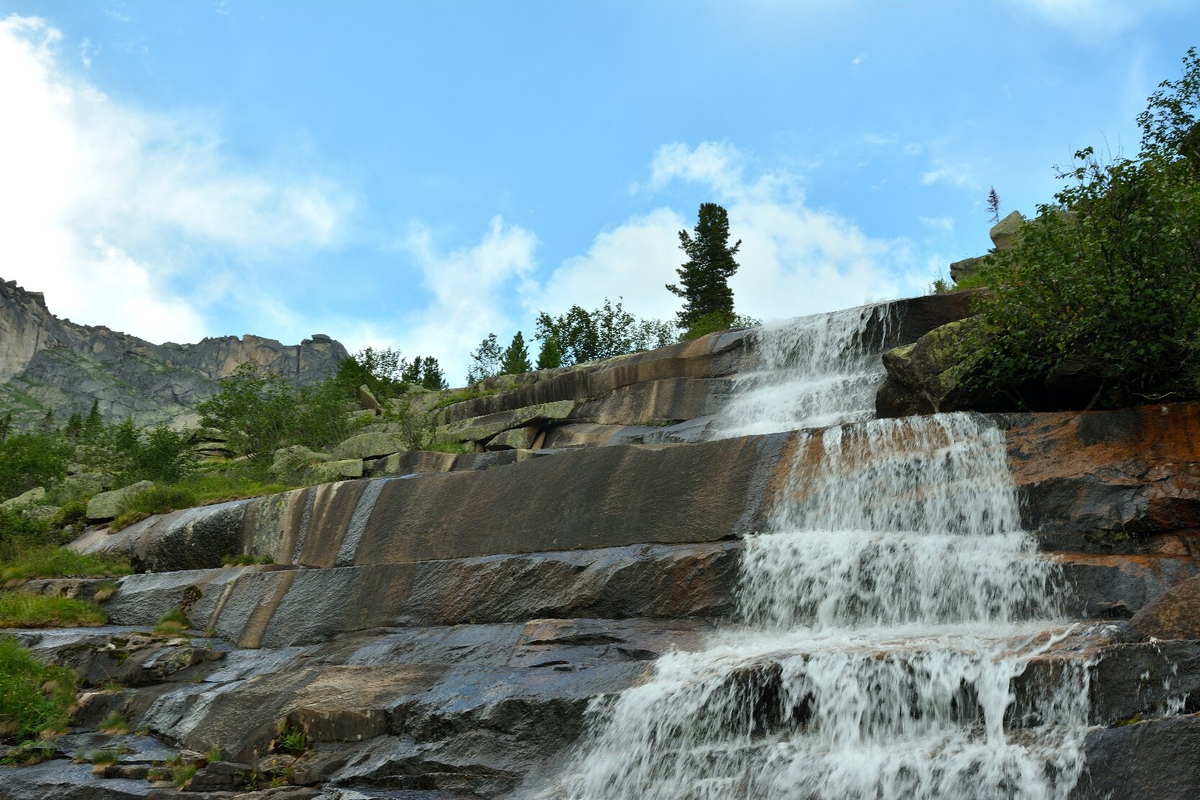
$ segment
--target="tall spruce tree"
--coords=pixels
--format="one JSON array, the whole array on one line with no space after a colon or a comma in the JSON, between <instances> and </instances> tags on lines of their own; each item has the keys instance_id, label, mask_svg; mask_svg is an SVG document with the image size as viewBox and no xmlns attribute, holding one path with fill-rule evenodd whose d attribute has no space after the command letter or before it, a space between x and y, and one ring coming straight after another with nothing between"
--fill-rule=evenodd
<instances>
[{"instance_id":1,"label":"tall spruce tree","mask_svg":"<svg viewBox=\"0 0 1200 800\"><path fill-rule=\"evenodd\" d=\"M538 370L557 368L562 366L562 355L556 337L552 335L546 337L539 353L536 366Z\"/></svg>"},{"instance_id":2,"label":"tall spruce tree","mask_svg":"<svg viewBox=\"0 0 1200 800\"><path fill-rule=\"evenodd\" d=\"M500 369L500 374L519 374L532 371L532 367L522 333L518 330L504 354Z\"/></svg>"},{"instance_id":3,"label":"tall spruce tree","mask_svg":"<svg viewBox=\"0 0 1200 800\"><path fill-rule=\"evenodd\" d=\"M685 230L679 231L680 247L689 258L677 271L680 280L679 285L670 284L665 288L684 299L684 307L677 315L679 326L686 331L707 318L719 319L727 325L732 325L734 318L733 294L727 282L729 277L735 274L739 266L734 257L740 248L741 240L729 247L729 227L727 211L717 203L702 203L699 208L698 222L694 229L694 237Z\"/></svg>"}]
</instances>

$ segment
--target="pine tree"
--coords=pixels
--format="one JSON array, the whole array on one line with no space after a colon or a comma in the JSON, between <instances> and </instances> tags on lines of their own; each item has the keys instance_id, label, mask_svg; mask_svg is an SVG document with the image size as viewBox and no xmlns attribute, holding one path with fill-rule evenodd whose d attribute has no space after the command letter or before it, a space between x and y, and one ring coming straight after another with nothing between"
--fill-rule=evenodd
<instances>
[{"instance_id":1,"label":"pine tree","mask_svg":"<svg viewBox=\"0 0 1200 800\"><path fill-rule=\"evenodd\" d=\"M78 440L82 432L83 426L83 419L78 411L72 413L67 422L64 431L67 437L73 440Z\"/></svg>"},{"instance_id":2,"label":"pine tree","mask_svg":"<svg viewBox=\"0 0 1200 800\"><path fill-rule=\"evenodd\" d=\"M557 338L553 336L548 336L545 340L543 344L537 360L537 369L550 369L557 368L562 366L562 357Z\"/></svg>"},{"instance_id":3,"label":"pine tree","mask_svg":"<svg viewBox=\"0 0 1200 800\"><path fill-rule=\"evenodd\" d=\"M703 203L699 208L698 222L694 229L694 238L684 230L679 231L680 247L690 259L677 269L680 280L679 285L670 284L665 288L684 299L684 307L677 315L679 326L686 331L692 328L703 319L720 317L720 322L731 324L734 318L733 294L727 283L729 277L735 274L739 266L734 257L740 248L741 240L729 248L729 227L727 210L715 203Z\"/></svg>"},{"instance_id":4,"label":"pine tree","mask_svg":"<svg viewBox=\"0 0 1200 800\"><path fill-rule=\"evenodd\" d=\"M500 367L500 374L521 374L532 370L527 349L522 334L519 330L515 335L510 345L505 352Z\"/></svg>"},{"instance_id":5,"label":"pine tree","mask_svg":"<svg viewBox=\"0 0 1200 800\"><path fill-rule=\"evenodd\" d=\"M424 361L422 357L418 355L403 370L401 374L401 381L411 384L418 385L422 384L422 376Z\"/></svg>"},{"instance_id":6,"label":"pine tree","mask_svg":"<svg viewBox=\"0 0 1200 800\"><path fill-rule=\"evenodd\" d=\"M987 196L987 209L989 213L989 218L993 223L993 225L998 224L1000 220L1000 199L994 187L991 187Z\"/></svg>"},{"instance_id":7,"label":"pine tree","mask_svg":"<svg viewBox=\"0 0 1200 800\"><path fill-rule=\"evenodd\" d=\"M10 409L0 420L0 441L5 440L12 431L13 421L12 411Z\"/></svg>"},{"instance_id":8,"label":"pine tree","mask_svg":"<svg viewBox=\"0 0 1200 800\"><path fill-rule=\"evenodd\" d=\"M94 399L90 410L83 424L82 432L82 436L85 441L93 442L99 437L103 430L103 422L99 410L98 403L98 399Z\"/></svg>"},{"instance_id":9,"label":"pine tree","mask_svg":"<svg viewBox=\"0 0 1200 800\"><path fill-rule=\"evenodd\" d=\"M48 410L39 424L39 430L43 433L51 433L56 431L55 420L53 410Z\"/></svg>"},{"instance_id":10,"label":"pine tree","mask_svg":"<svg viewBox=\"0 0 1200 800\"><path fill-rule=\"evenodd\" d=\"M423 387L432 391L440 391L448 388L443 371L440 367L438 360L433 357L425 357L422 363L420 383Z\"/></svg>"}]
</instances>

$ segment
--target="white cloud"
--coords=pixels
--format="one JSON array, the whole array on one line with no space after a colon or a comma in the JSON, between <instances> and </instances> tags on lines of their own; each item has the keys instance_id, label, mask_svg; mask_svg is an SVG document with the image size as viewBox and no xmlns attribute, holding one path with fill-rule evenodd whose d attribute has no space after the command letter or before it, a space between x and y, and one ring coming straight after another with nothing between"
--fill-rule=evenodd
<instances>
[{"instance_id":1,"label":"white cloud","mask_svg":"<svg viewBox=\"0 0 1200 800\"><path fill-rule=\"evenodd\" d=\"M936 231L948 234L953 233L954 229L954 221L952 217L948 216L931 217L919 216L918 219L920 223Z\"/></svg>"},{"instance_id":2,"label":"white cloud","mask_svg":"<svg viewBox=\"0 0 1200 800\"><path fill-rule=\"evenodd\" d=\"M664 188L672 179L701 185L729 210L731 235L742 240L739 271L731 280L739 312L766 319L801 315L857 305L869 298L892 297L920 290L927 282L923 265L915 265L908 242L869 238L851 221L828 211L809 208L796 178L784 171L769 172L747 181L742 165L749 160L730 144L704 142L692 148L678 142L659 148L650 166L650 186ZM678 248L677 230L691 227L693 210L684 213L661 207L598 235L586 255L566 260L526 302L537 309L557 314L574 302L591 309L605 298L624 295L626 308L641 316L671 318L680 302L664 285L677 280L675 269L684 259Z\"/></svg>"},{"instance_id":3,"label":"white cloud","mask_svg":"<svg viewBox=\"0 0 1200 800\"><path fill-rule=\"evenodd\" d=\"M960 162L953 163L940 159L935 159L931 169L922 174L921 181L923 185L930 186L939 182L943 182L974 191L981 190L982 185L977 176L975 169L972 165Z\"/></svg>"},{"instance_id":4,"label":"white cloud","mask_svg":"<svg viewBox=\"0 0 1200 800\"><path fill-rule=\"evenodd\" d=\"M866 53L860 53L851 61L851 65L857 67L865 61L867 57Z\"/></svg>"},{"instance_id":5,"label":"white cloud","mask_svg":"<svg viewBox=\"0 0 1200 800\"><path fill-rule=\"evenodd\" d=\"M472 247L443 253L438 250L432 232L423 225L413 224L404 245L422 271L424 287L431 293L431 300L422 310L404 316L396 328L398 335L392 339L406 356L435 355L442 359L441 364L451 382L461 381L468 367L468 355L484 337L493 332L501 338L510 337L520 325L514 313L520 308L504 299L514 293L527 296L537 291L531 280L538 240L532 233L518 225L506 225L498 215L492 219L480 242ZM378 329L362 328L349 337L348 346L354 349L378 341L361 341L379 336Z\"/></svg>"},{"instance_id":6,"label":"white cloud","mask_svg":"<svg viewBox=\"0 0 1200 800\"><path fill-rule=\"evenodd\" d=\"M352 201L332 183L316 177L276 174L232 164L213 125L184 115L156 114L124 106L64 69L59 60L60 32L39 19L13 16L0 20L0 116L21 124L0 126L0 274L46 294L52 311L83 322L105 324L154 340L191 341L207 333L202 310L192 302L192 292L203 289L203 275L194 273L204 254L218 251L233 257L256 257L294 247L330 246L339 240ZM80 50L85 65L90 50Z\"/></svg>"}]
</instances>

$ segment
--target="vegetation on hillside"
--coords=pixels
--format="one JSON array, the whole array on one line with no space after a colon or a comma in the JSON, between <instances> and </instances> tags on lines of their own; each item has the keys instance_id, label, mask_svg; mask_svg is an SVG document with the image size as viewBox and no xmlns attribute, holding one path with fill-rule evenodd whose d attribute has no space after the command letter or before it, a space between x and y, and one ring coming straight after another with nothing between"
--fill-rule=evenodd
<instances>
[{"instance_id":1,"label":"vegetation on hillside","mask_svg":"<svg viewBox=\"0 0 1200 800\"><path fill-rule=\"evenodd\" d=\"M981 276L993 293L977 302L981 319L973 344L979 355L978 385L1022 405L1113 405L1200 394L1200 123L1200 58L1193 48L1183 60L1183 77L1162 83L1138 119L1143 134L1138 155L1101 159L1091 147L1077 152L1072 166L1059 174L1065 185L1022 231L1011 248L993 255Z\"/></svg>"}]
</instances>

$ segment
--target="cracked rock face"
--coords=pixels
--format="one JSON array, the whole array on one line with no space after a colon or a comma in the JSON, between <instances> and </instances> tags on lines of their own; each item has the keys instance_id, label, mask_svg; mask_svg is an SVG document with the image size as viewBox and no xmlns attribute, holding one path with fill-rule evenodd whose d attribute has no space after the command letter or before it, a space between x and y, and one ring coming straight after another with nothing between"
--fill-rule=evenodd
<instances>
[{"instance_id":1,"label":"cracked rock face","mask_svg":"<svg viewBox=\"0 0 1200 800\"><path fill-rule=\"evenodd\" d=\"M216 381L230 374L241 363L249 360L277 374L301 384L315 383L333 372L348 353L341 344L320 333L294 346L252 335L209 338L195 344L154 343L101 326L83 326L51 314L41 293L28 292L11 281L0 284L0 404L27 415L17 421L35 422L46 410L87 413L94 398L103 418L110 423L132 415L139 424L194 418L193 406L214 392Z\"/></svg>"}]
</instances>

